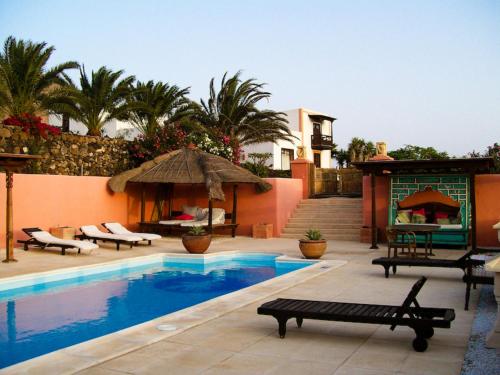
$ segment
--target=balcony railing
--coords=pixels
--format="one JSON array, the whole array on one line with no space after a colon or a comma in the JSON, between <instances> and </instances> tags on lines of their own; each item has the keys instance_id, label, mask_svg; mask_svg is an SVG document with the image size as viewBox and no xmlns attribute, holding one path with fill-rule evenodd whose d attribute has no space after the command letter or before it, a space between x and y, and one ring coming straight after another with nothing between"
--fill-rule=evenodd
<instances>
[{"instance_id":1,"label":"balcony railing","mask_svg":"<svg viewBox=\"0 0 500 375\"><path fill-rule=\"evenodd\" d=\"M332 141L332 136L328 135L318 134L314 134L312 135L311 136L311 148L313 149L322 150L331 149L333 144Z\"/></svg>"}]
</instances>

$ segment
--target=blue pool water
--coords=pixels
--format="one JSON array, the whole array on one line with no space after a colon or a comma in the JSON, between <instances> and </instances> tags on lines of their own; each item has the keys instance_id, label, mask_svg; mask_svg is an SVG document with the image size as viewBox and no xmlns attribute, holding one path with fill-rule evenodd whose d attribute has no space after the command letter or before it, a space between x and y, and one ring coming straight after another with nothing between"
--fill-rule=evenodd
<instances>
[{"instance_id":1,"label":"blue pool water","mask_svg":"<svg viewBox=\"0 0 500 375\"><path fill-rule=\"evenodd\" d=\"M179 258L145 266L131 267L84 276L69 276L65 279L0 291L0 369L22 361L151 320L167 314L252 285L304 267L311 263L301 262L275 262L276 255L240 255L209 263L180 263Z\"/></svg>"}]
</instances>

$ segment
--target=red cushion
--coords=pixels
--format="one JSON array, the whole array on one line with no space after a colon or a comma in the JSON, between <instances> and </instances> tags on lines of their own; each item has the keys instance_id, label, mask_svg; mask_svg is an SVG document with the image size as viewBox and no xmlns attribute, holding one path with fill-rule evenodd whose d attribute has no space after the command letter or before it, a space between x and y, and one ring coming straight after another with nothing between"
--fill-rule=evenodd
<instances>
[{"instance_id":1,"label":"red cushion","mask_svg":"<svg viewBox=\"0 0 500 375\"><path fill-rule=\"evenodd\" d=\"M194 216L187 214L184 214L180 215L176 217L175 218L175 219L180 220L191 220L195 217Z\"/></svg>"},{"instance_id":2,"label":"red cushion","mask_svg":"<svg viewBox=\"0 0 500 375\"><path fill-rule=\"evenodd\" d=\"M413 210L412 213L412 215L420 215L425 216L425 210L426 209L422 208L418 210Z\"/></svg>"},{"instance_id":3,"label":"red cushion","mask_svg":"<svg viewBox=\"0 0 500 375\"><path fill-rule=\"evenodd\" d=\"M436 212L435 217L437 219L447 218L449 217L448 213L444 212Z\"/></svg>"}]
</instances>

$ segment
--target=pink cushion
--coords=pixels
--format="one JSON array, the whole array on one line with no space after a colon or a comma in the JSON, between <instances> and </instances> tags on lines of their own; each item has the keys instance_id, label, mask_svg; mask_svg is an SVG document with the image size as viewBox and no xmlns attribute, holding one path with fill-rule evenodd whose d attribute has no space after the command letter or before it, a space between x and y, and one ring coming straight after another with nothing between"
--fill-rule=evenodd
<instances>
[{"instance_id":1,"label":"pink cushion","mask_svg":"<svg viewBox=\"0 0 500 375\"><path fill-rule=\"evenodd\" d=\"M180 220L191 220L195 217L194 216L187 214L184 214L180 215L176 217L175 218L175 219Z\"/></svg>"},{"instance_id":2,"label":"pink cushion","mask_svg":"<svg viewBox=\"0 0 500 375\"><path fill-rule=\"evenodd\" d=\"M440 219L447 218L449 217L448 213L442 212L436 212L435 217L436 219Z\"/></svg>"}]
</instances>

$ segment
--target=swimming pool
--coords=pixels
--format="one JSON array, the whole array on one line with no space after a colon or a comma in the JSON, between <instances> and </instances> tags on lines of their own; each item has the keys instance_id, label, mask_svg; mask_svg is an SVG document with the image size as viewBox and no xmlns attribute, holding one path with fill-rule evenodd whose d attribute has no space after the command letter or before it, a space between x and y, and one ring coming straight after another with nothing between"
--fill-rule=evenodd
<instances>
[{"instance_id":1,"label":"swimming pool","mask_svg":"<svg viewBox=\"0 0 500 375\"><path fill-rule=\"evenodd\" d=\"M181 257L152 257L102 266L85 267L68 272L61 272L14 278L0 282L0 369L22 361L136 325L156 318L247 287L305 267L311 262L283 261L277 260L277 254L237 253L215 256Z\"/></svg>"}]
</instances>

